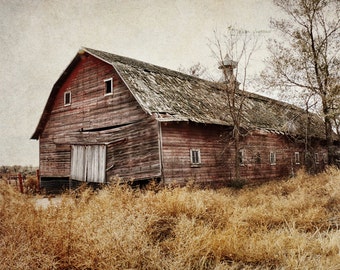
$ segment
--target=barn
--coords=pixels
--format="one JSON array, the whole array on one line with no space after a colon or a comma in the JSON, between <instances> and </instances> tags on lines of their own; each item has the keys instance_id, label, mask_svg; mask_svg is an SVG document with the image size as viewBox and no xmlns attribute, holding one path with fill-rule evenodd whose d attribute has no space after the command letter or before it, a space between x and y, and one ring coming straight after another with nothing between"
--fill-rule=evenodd
<instances>
[{"instance_id":1,"label":"barn","mask_svg":"<svg viewBox=\"0 0 340 270\"><path fill-rule=\"evenodd\" d=\"M141 182L155 179L164 184L176 183L181 184L191 181L202 184L225 183L235 178L235 152L231 135L233 124L228 111L221 83L212 82L130 58L88 48L81 48L54 85L37 126L31 139L39 140L39 165L41 186L47 189L66 187L71 183L108 183L116 180ZM239 156L240 173L242 178L248 181L260 181L288 176L296 172L305 162L306 147L305 140L307 119L309 124L308 138L312 146L312 163L315 170L321 170L327 162L327 156L322 120L315 115L306 114L302 109L283 102L252 93L242 93L246 95L242 123L244 134L241 138Z\"/></svg>"}]
</instances>

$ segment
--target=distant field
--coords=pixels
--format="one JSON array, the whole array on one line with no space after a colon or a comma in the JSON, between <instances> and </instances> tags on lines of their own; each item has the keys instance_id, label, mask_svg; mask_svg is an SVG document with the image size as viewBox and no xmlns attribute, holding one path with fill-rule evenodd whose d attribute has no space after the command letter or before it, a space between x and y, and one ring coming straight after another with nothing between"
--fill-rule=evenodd
<instances>
[{"instance_id":1,"label":"distant field","mask_svg":"<svg viewBox=\"0 0 340 270\"><path fill-rule=\"evenodd\" d=\"M218 190L200 189L190 186L182 188L170 187L162 189L152 186L146 190L134 190L126 186L111 186L96 192L86 189L70 195L63 194L57 204L47 207L39 207L34 197L21 194L3 182L0 187L0 269L194 269L340 269L340 171L331 167L327 172L312 177L301 172L294 178L286 181L268 183L258 187L246 187L239 190L228 188Z\"/></svg>"}]
</instances>

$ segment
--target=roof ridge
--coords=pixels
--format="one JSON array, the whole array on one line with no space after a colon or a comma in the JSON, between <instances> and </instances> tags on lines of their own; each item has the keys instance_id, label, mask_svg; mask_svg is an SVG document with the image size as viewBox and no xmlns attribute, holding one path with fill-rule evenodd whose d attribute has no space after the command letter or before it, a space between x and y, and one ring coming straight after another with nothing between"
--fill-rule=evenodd
<instances>
[{"instance_id":1,"label":"roof ridge","mask_svg":"<svg viewBox=\"0 0 340 270\"><path fill-rule=\"evenodd\" d=\"M152 64L151 63L140 60L133 58L120 55L100 50L92 49L93 48L82 47L85 51L100 58L103 60L112 64L112 61L107 61L106 59L102 59L103 56L102 54L109 55L114 58L119 62L124 64L128 64L136 67L143 68L146 72L145 66L149 67L151 72L160 73L166 73L164 72L165 70L167 74L174 76L178 76L193 80L203 81L209 84L214 84L218 85L220 83L212 81L211 81L198 77L188 74L172 69L158 65ZM126 60L128 61L123 61Z\"/></svg>"},{"instance_id":2,"label":"roof ridge","mask_svg":"<svg viewBox=\"0 0 340 270\"><path fill-rule=\"evenodd\" d=\"M168 75L185 78L191 80L195 80L203 82L208 84L220 92L223 85L223 82L212 81L194 76L178 71L168 68L153 64L140 60L129 57L111 53L106 51L98 50L86 47L82 47L82 49L91 54L95 54L95 56L100 58L105 61L113 65L112 61L107 61L107 59L102 59L103 55L112 57L116 59L115 61L117 61L121 63L130 65L141 68L146 71L148 71L148 69L144 67L149 67L149 72L161 73L165 73L164 70ZM262 95L258 93L252 92L245 90L239 89L239 93L247 95L250 98L256 99L269 102L275 102L284 106L289 106L294 109L303 110L303 108L290 103L269 97Z\"/></svg>"}]
</instances>

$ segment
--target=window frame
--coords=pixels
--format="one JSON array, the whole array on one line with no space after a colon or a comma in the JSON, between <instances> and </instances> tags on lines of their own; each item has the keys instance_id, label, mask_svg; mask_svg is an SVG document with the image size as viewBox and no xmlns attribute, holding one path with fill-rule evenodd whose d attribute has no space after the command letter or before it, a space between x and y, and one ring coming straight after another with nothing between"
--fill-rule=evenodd
<instances>
[{"instance_id":1,"label":"window frame","mask_svg":"<svg viewBox=\"0 0 340 270\"><path fill-rule=\"evenodd\" d=\"M244 166L245 164L245 150L243 149L239 149L238 154L238 159L237 159L240 166Z\"/></svg>"},{"instance_id":2,"label":"window frame","mask_svg":"<svg viewBox=\"0 0 340 270\"><path fill-rule=\"evenodd\" d=\"M294 160L296 165L297 163L297 165L301 163L300 160L300 152L294 152Z\"/></svg>"},{"instance_id":3,"label":"window frame","mask_svg":"<svg viewBox=\"0 0 340 270\"><path fill-rule=\"evenodd\" d=\"M191 150L190 148L190 161L191 167L200 167L201 165L201 153L200 149L196 148L192 148ZM197 155L194 154L197 153Z\"/></svg>"},{"instance_id":4,"label":"window frame","mask_svg":"<svg viewBox=\"0 0 340 270\"><path fill-rule=\"evenodd\" d=\"M108 78L110 79L105 79L104 82L105 83L104 96L113 95L113 78ZM106 91L108 90L108 82L110 86L110 92Z\"/></svg>"},{"instance_id":5,"label":"window frame","mask_svg":"<svg viewBox=\"0 0 340 270\"><path fill-rule=\"evenodd\" d=\"M324 165L325 164L329 163L328 162L328 155L325 153L323 153L323 157L322 157Z\"/></svg>"},{"instance_id":6,"label":"window frame","mask_svg":"<svg viewBox=\"0 0 340 270\"><path fill-rule=\"evenodd\" d=\"M276 153L277 152L271 151L270 150L269 157L270 165L276 165L277 158Z\"/></svg>"},{"instance_id":7,"label":"window frame","mask_svg":"<svg viewBox=\"0 0 340 270\"><path fill-rule=\"evenodd\" d=\"M65 92L64 93L64 106L70 106L72 102L72 98L71 91L67 91ZM66 100L67 102L67 96L69 96L68 100L69 99L67 103Z\"/></svg>"},{"instance_id":8,"label":"window frame","mask_svg":"<svg viewBox=\"0 0 340 270\"><path fill-rule=\"evenodd\" d=\"M254 158L255 162L255 164L261 164L262 161L261 154L260 152L257 152Z\"/></svg>"}]
</instances>

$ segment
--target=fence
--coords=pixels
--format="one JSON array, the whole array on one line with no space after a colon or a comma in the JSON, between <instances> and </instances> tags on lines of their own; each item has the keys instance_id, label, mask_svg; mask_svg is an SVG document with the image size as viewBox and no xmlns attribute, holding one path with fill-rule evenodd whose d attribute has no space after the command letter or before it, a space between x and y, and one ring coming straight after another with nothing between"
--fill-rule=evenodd
<instances>
[{"instance_id":1,"label":"fence","mask_svg":"<svg viewBox=\"0 0 340 270\"><path fill-rule=\"evenodd\" d=\"M30 193L30 192L34 193L39 192L40 188L39 174L39 170L36 171L36 176L29 176L28 178L20 173L16 174L5 174L1 175L2 180L4 180L8 184L14 186L22 193Z\"/></svg>"}]
</instances>

